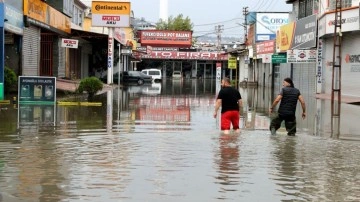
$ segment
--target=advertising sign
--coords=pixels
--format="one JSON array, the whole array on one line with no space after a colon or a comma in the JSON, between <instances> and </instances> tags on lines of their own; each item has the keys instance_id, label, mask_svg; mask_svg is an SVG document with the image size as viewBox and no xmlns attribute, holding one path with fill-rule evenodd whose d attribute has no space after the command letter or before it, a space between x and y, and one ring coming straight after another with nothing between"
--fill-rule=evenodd
<instances>
[{"instance_id":1,"label":"advertising sign","mask_svg":"<svg viewBox=\"0 0 360 202\"><path fill-rule=\"evenodd\" d=\"M296 22L295 27L295 31L294 36L292 40L291 49L309 49L315 47L316 47L316 42L317 20L316 15L312 15L301 19L297 21Z\"/></svg>"},{"instance_id":2,"label":"advertising sign","mask_svg":"<svg viewBox=\"0 0 360 202\"><path fill-rule=\"evenodd\" d=\"M316 87L316 93L321 93L322 91L322 81L323 77L322 72L323 72L322 67L323 58L322 60L323 52L323 43L322 39L319 39L318 46L317 66Z\"/></svg>"},{"instance_id":3,"label":"advertising sign","mask_svg":"<svg viewBox=\"0 0 360 202\"><path fill-rule=\"evenodd\" d=\"M65 39L63 38L61 42L61 47L70 48L78 48L78 40L69 39Z\"/></svg>"},{"instance_id":4,"label":"advertising sign","mask_svg":"<svg viewBox=\"0 0 360 202\"><path fill-rule=\"evenodd\" d=\"M317 50L297 50L293 49L295 50L288 50L287 53L287 62L290 63L316 63L317 57Z\"/></svg>"},{"instance_id":5,"label":"advertising sign","mask_svg":"<svg viewBox=\"0 0 360 202\"><path fill-rule=\"evenodd\" d=\"M31 76L21 76L19 77L18 86L18 92L19 104L54 104L56 101L56 78L54 77Z\"/></svg>"},{"instance_id":6,"label":"advertising sign","mask_svg":"<svg viewBox=\"0 0 360 202\"><path fill-rule=\"evenodd\" d=\"M130 6L130 2L124 2L102 1L92 1L92 26L111 27L130 27L130 14L131 10Z\"/></svg>"},{"instance_id":7,"label":"advertising sign","mask_svg":"<svg viewBox=\"0 0 360 202\"><path fill-rule=\"evenodd\" d=\"M288 24L289 20L289 13L257 13L256 18L256 41L262 41L271 40L276 38L276 31L283 25Z\"/></svg>"},{"instance_id":8,"label":"advertising sign","mask_svg":"<svg viewBox=\"0 0 360 202\"><path fill-rule=\"evenodd\" d=\"M231 57L228 57L228 69L236 69L237 67L237 58L233 56L229 56Z\"/></svg>"},{"instance_id":9,"label":"advertising sign","mask_svg":"<svg viewBox=\"0 0 360 202\"><path fill-rule=\"evenodd\" d=\"M176 59L195 60L219 60L224 61L228 60L228 56L227 55L214 52L185 52L165 51L153 51L149 54L143 54L142 53L141 58L146 59Z\"/></svg>"},{"instance_id":10,"label":"advertising sign","mask_svg":"<svg viewBox=\"0 0 360 202\"><path fill-rule=\"evenodd\" d=\"M141 45L161 46L165 46L164 47L168 46L187 47L191 47L192 43L192 32L190 31L177 31L157 30L141 30L143 31L139 31L140 41Z\"/></svg>"},{"instance_id":11,"label":"advertising sign","mask_svg":"<svg viewBox=\"0 0 360 202\"><path fill-rule=\"evenodd\" d=\"M278 32L277 31L276 44L277 42L276 51L279 52L283 52L288 50L291 49L293 36L294 36L295 22L291 22L291 23L281 26Z\"/></svg>"},{"instance_id":12,"label":"advertising sign","mask_svg":"<svg viewBox=\"0 0 360 202\"><path fill-rule=\"evenodd\" d=\"M275 47L275 40L269 40L271 41L266 41L254 44L256 45L256 54L258 55L270 53L274 53Z\"/></svg>"}]
</instances>

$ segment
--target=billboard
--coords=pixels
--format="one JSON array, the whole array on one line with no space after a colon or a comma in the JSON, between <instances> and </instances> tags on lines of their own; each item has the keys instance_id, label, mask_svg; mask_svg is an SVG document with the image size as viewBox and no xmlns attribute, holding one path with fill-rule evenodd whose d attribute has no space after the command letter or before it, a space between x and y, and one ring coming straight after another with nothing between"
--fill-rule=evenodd
<instances>
[{"instance_id":1,"label":"billboard","mask_svg":"<svg viewBox=\"0 0 360 202\"><path fill-rule=\"evenodd\" d=\"M141 30L140 32L139 30L140 44L144 46L148 45L153 46L160 46L164 47L168 46L185 47L191 47L192 43L192 32L190 31L178 31L158 30Z\"/></svg>"},{"instance_id":2,"label":"billboard","mask_svg":"<svg viewBox=\"0 0 360 202\"><path fill-rule=\"evenodd\" d=\"M289 13L257 13L256 18L256 36L255 41L263 41L272 40L276 38L276 32L280 27L281 26L287 24L289 21Z\"/></svg>"},{"instance_id":3,"label":"billboard","mask_svg":"<svg viewBox=\"0 0 360 202\"><path fill-rule=\"evenodd\" d=\"M96 1L92 1L92 26L111 27L130 27L130 14L131 10L130 6L130 2L116 2Z\"/></svg>"}]
</instances>

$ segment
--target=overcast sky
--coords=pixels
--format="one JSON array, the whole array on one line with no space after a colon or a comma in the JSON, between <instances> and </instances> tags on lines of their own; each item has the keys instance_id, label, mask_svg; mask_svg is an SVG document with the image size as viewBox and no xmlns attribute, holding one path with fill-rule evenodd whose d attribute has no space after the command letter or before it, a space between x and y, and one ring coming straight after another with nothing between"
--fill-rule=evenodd
<instances>
[{"instance_id":1,"label":"overcast sky","mask_svg":"<svg viewBox=\"0 0 360 202\"><path fill-rule=\"evenodd\" d=\"M236 23L244 23L242 8L247 6L249 12L256 11L260 12L281 11L291 11L291 4L286 4L284 0L168 0L168 15L174 17L181 13L185 17L189 17L194 25L194 31L193 35L197 36L209 33L213 33L215 37L215 25L224 25L224 29L222 35L225 36L239 37L243 35L243 27ZM159 4L160 0L130 0L132 9L136 18L144 18L148 21L155 23L159 20ZM91 0L82 0L83 2L91 5Z\"/></svg>"}]
</instances>

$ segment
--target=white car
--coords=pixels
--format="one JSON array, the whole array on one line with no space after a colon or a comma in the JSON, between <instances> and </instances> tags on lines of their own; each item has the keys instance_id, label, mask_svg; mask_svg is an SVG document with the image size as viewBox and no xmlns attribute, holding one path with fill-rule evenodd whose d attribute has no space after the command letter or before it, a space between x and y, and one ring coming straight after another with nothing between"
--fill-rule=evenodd
<instances>
[{"instance_id":1,"label":"white car","mask_svg":"<svg viewBox=\"0 0 360 202\"><path fill-rule=\"evenodd\" d=\"M175 79L181 79L182 77L182 72L180 71L173 71L172 78Z\"/></svg>"},{"instance_id":2,"label":"white car","mask_svg":"<svg viewBox=\"0 0 360 202\"><path fill-rule=\"evenodd\" d=\"M141 71L143 73L152 77L153 79L153 81L161 81L162 79L162 77L161 70L157 69L145 69Z\"/></svg>"}]
</instances>

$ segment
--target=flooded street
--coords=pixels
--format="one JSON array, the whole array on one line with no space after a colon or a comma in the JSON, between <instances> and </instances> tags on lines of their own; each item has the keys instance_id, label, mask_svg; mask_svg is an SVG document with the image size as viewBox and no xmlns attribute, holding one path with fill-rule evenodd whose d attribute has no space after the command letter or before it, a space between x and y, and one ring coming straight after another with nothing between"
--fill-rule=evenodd
<instances>
[{"instance_id":1,"label":"flooded street","mask_svg":"<svg viewBox=\"0 0 360 202\"><path fill-rule=\"evenodd\" d=\"M0 105L0 201L147 201L325 201L360 201L360 131L359 120L360 106L348 104L342 104L341 133L337 138L330 134L330 100L316 100L313 95L302 90L307 105L308 117L301 121L298 114L298 132L295 137L289 137L281 129L277 135L271 136L268 130L270 119L268 113L269 105L277 93L265 88L240 88L244 103L244 109L240 123L242 127L241 134L221 135L219 127L219 119L213 118L216 89L215 79L175 81L168 80L148 86L132 86L119 90L118 88L96 97L96 102L101 102L102 106L68 106L64 105L48 106L26 106ZM297 112L301 112L299 104Z\"/></svg>"}]
</instances>

